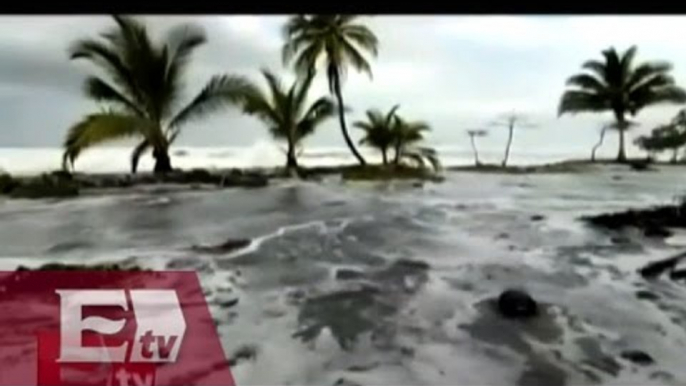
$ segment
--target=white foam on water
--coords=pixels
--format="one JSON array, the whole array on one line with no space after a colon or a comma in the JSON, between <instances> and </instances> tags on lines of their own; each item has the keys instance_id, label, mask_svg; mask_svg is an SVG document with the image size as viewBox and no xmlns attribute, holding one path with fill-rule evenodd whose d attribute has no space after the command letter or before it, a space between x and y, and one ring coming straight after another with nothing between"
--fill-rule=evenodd
<instances>
[{"instance_id":1,"label":"white foam on water","mask_svg":"<svg viewBox=\"0 0 686 386\"><path fill-rule=\"evenodd\" d=\"M593 248L612 245L608 237L576 219L581 215L669 201L674 193L684 187L678 171L627 174L620 184L611 180L612 173L519 177L459 173L449 176L445 184L433 185L430 192L401 188L381 191L362 186L348 187L318 185L336 197L347 194L346 201L378 204L419 229L406 231L424 242L403 244L403 240L389 240L385 248L400 247L410 258L430 263L429 280L403 307L395 319L400 327L417 328L421 333L397 336L398 342L414 348L413 358L385 358L362 337L353 353L343 352L327 330L311 346L291 337L298 328L298 307L285 303L285 294L293 288L282 286L256 289L248 282L233 280L234 271L218 269L230 259L260 249L264 242L293 232L313 230L312 235L341 232L351 223L386 219L387 212L338 216L312 222L295 214L288 226L266 225L248 247L222 256L197 255L178 249L176 244L152 248L115 248L75 253L59 260L66 263L89 263L122 261L136 255L135 262L147 268L163 269L175 258L194 258L215 268L211 274L200 272L203 287L217 291L230 289L241 301L229 311L213 304L212 313L221 323L219 328L227 355L244 343L258 344L257 360L245 360L232 370L239 385L292 384L333 384L340 377L363 384L460 384L499 385L516 383L524 364L521 358L506 356L497 359L483 352L484 345L456 326L473 323L480 313L473 305L502 291L500 282L484 280L481 274L495 266L508 268L514 278L533 288L535 297L560 307L572 316L585 316L581 334L566 327L566 316L555 317L565 330L563 342L535 347L542 351L559 348L567 359L581 356L573 339L604 334L603 349L615 359L628 343L653 355L658 365L634 370L626 361L618 378L603 377L603 384L664 383L649 379L651 371L667 370L680 379L686 379L681 352L686 345L686 331L671 319L671 311L683 309L686 293L681 286L665 280L647 284L634 272L644 264L680 251L676 248L652 243L628 234L645 249L633 254L619 249L607 257ZM74 209L85 209L97 216L101 207L121 204L121 211L128 210L130 197L107 196L81 198L54 203L39 201L2 201L0 210L5 226L42 232L36 243L50 239L51 231L62 226L60 216ZM14 269L18 265L36 266L55 261L55 257L34 257L14 252L0 259L0 269ZM635 299L636 282L644 283L652 292L673 294L668 311L660 310L654 303ZM203 154L214 162L252 162L249 155L211 147ZM577 264L556 249L561 246L580 247L579 257L588 259L590 264ZM149 205L164 207L174 192L141 195ZM556 279L562 274L579 275L589 282L567 288ZM380 360L380 365L364 372L345 370L350 363L366 365ZM454 289L446 279L456 279L472 285L473 289ZM122 233L127 224L104 224L107 232ZM227 201L249 193L238 189L224 194ZM259 145L255 152L268 161L269 145ZM325 284L315 283L318 291L341 284L330 278ZM227 220L213 225L231 233L234 223ZM170 224L170 238L185 230ZM664 327L665 337L651 330L656 323ZM197 148L188 148L188 155L174 159L193 158ZM155 215L157 207L141 206L148 214ZM184 222L182 226L203 226L205 218L195 223ZM533 213L546 216L539 222L529 220ZM504 231L511 235L507 240L495 238ZM227 314L234 311L239 315L229 322ZM124 167L128 159L128 150L122 153ZM23 212L32 221L18 221ZM91 226L86 217L76 223ZM679 235L668 241L680 245ZM12 240L6 237L3 244L12 246ZM38 228L33 221L49 223ZM528 248L508 250L509 245ZM226 208L226 218L234 214ZM330 157L323 151L320 158Z\"/></svg>"}]
</instances>

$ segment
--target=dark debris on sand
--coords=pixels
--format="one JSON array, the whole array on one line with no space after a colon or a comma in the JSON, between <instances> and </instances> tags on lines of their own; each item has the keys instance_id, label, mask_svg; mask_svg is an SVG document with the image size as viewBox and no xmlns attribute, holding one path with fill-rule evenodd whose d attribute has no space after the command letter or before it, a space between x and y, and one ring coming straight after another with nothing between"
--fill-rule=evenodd
<instances>
[{"instance_id":1,"label":"dark debris on sand","mask_svg":"<svg viewBox=\"0 0 686 386\"><path fill-rule=\"evenodd\" d=\"M621 353L621 357L634 363L644 366L650 365L655 363L654 359L648 354L642 351L638 350L628 350Z\"/></svg>"},{"instance_id":2,"label":"dark debris on sand","mask_svg":"<svg viewBox=\"0 0 686 386\"><path fill-rule=\"evenodd\" d=\"M251 239L229 239L224 242L220 244L214 245L195 245L190 248L192 251L197 252L211 254L223 254L232 252L248 247L251 243Z\"/></svg>"},{"instance_id":3,"label":"dark debris on sand","mask_svg":"<svg viewBox=\"0 0 686 386\"><path fill-rule=\"evenodd\" d=\"M673 234L666 228L686 228L686 202L678 205L668 205L645 209L631 209L623 212L611 213L582 217L582 220L594 226L614 231L620 231L630 227L634 227L640 229L646 237L666 238Z\"/></svg>"},{"instance_id":4,"label":"dark debris on sand","mask_svg":"<svg viewBox=\"0 0 686 386\"><path fill-rule=\"evenodd\" d=\"M666 272L670 272L672 279L678 279L680 276L676 270L677 264L686 257L686 252L683 252L667 258L652 262L639 269L638 272L644 279L654 279ZM674 275L676 271L677 275Z\"/></svg>"}]
</instances>

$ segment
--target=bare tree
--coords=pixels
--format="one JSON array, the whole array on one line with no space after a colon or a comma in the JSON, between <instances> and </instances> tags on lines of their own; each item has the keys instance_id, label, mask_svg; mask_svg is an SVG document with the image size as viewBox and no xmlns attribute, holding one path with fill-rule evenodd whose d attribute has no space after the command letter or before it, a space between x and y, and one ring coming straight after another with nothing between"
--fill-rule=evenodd
<instances>
[{"instance_id":1,"label":"bare tree","mask_svg":"<svg viewBox=\"0 0 686 386\"><path fill-rule=\"evenodd\" d=\"M595 162L597 149L603 144L604 137L609 125L605 124L607 125L603 125L600 132L600 136L599 140L597 144L593 146L591 156L591 162Z\"/></svg>"},{"instance_id":2,"label":"bare tree","mask_svg":"<svg viewBox=\"0 0 686 386\"><path fill-rule=\"evenodd\" d=\"M472 130L467 130L467 134L469 135L472 148L474 155L475 160L475 164L477 167L481 165L479 158L478 152L475 141L475 137L483 137L487 136L488 132L487 130L481 129L470 129Z\"/></svg>"},{"instance_id":3,"label":"bare tree","mask_svg":"<svg viewBox=\"0 0 686 386\"><path fill-rule=\"evenodd\" d=\"M509 131L507 144L504 157L502 163L502 167L506 167L509 158L510 150L512 144L515 127L528 128L536 127L536 125L529 120L526 116L512 112L511 113L503 114L490 124L490 126L497 127L507 127Z\"/></svg>"},{"instance_id":4,"label":"bare tree","mask_svg":"<svg viewBox=\"0 0 686 386\"><path fill-rule=\"evenodd\" d=\"M602 126L598 143L593 147L591 155L591 162L595 162L596 158L596 153L599 147L603 145L604 137L608 129L613 129L618 130L620 125L616 122L613 121L605 124ZM623 124L623 129L627 129L631 127L638 126L638 123L633 121L627 120Z\"/></svg>"}]
</instances>

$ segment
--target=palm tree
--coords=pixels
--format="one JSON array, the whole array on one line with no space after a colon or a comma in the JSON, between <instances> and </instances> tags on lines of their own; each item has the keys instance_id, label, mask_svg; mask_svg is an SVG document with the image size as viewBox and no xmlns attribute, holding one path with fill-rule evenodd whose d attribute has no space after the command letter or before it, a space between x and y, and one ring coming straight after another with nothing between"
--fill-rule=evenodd
<instances>
[{"instance_id":1,"label":"palm tree","mask_svg":"<svg viewBox=\"0 0 686 386\"><path fill-rule=\"evenodd\" d=\"M393 127L394 137L394 146L395 154L394 163L398 164L404 152L413 145L423 140L424 138L423 132L430 130L429 126L426 122L420 121L410 122L396 115L395 119L395 123Z\"/></svg>"},{"instance_id":2,"label":"palm tree","mask_svg":"<svg viewBox=\"0 0 686 386\"><path fill-rule=\"evenodd\" d=\"M370 63L362 52L376 56L378 52L378 39L370 29L364 25L355 23L357 16L353 15L298 15L290 18L284 27L285 43L282 50L282 57L285 65L293 61L295 69L300 75L304 75L315 72L322 58L325 64L330 92L335 95L339 109L338 113L341 130L347 145L362 166L366 164L365 160L357 150L349 135L344 114L345 110L342 93L342 79L348 64L356 70L366 72L371 78L372 74Z\"/></svg>"},{"instance_id":3,"label":"palm tree","mask_svg":"<svg viewBox=\"0 0 686 386\"><path fill-rule=\"evenodd\" d=\"M581 65L585 72L570 77L566 83L570 88L565 91L561 98L557 114L587 112L612 112L616 121L615 127L619 133L619 148L617 162L625 162L626 158L624 133L628 129L627 114L635 117L644 107L665 103L686 103L686 91L676 85L673 77L669 74L672 69L671 64L664 62L646 62L634 65L637 48L633 45L620 56L614 47L601 51L605 61L590 60Z\"/></svg>"},{"instance_id":4,"label":"palm tree","mask_svg":"<svg viewBox=\"0 0 686 386\"><path fill-rule=\"evenodd\" d=\"M366 110L367 121L360 121L354 122L353 126L363 130L365 134L358 144L362 145L368 145L377 149L381 152L383 165L388 165L388 150L395 144L393 126L395 123L395 113L400 105L396 105L385 115L377 109Z\"/></svg>"},{"instance_id":5,"label":"palm tree","mask_svg":"<svg viewBox=\"0 0 686 386\"><path fill-rule=\"evenodd\" d=\"M395 118L395 122L393 126L395 154L394 164L399 165L402 159L407 159L412 161L423 167L426 159L436 171L440 168L440 163L436 151L432 148L416 146L417 144L424 140L424 132L430 130L430 126L425 121L408 121L396 114Z\"/></svg>"},{"instance_id":6,"label":"palm tree","mask_svg":"<svg viewBox=\"0 0 686 386\"><path fill-rule=\"evenodd\" d=\"M75 42L70 51L70 59L85 59L97 67L104 76L90 76L85 80L84 89L88 97L105 105L105 111L89 115L69 129L64 144L63 168L67 169L86 148L109 141L132 137L140 139L131 156L131 169L135 174L140 157L151 149L155 161L154 172L163 173L172 170L169 154L169 147L179 135L182 125L216 110L227 102L236 102L236 95L247 87L245 79L226 75L213 77L195 98L182 108L177 108L183 79L193 51L207 41L203 30L192 24L178 26L170 30L162 42L153 42L144 24L132 17L114 16L117 27L100 34L99 39L86 38Z\"/></svg>"},{"instance_id":7,"label":"palm tree","mask_svg":"<svg viewBox=\"0 0 686 386\"><path fill-rule=\"evenodd\" d=\"M472 130L467 130L467 134L469 135L472 149L474 154L475 160L475 166L480 166L481 164L479 158L478 152L475 141L475 137L483 137L487 136L488 132L486 130L478 129L474 129Z\"/></svg>"},{"instance_id":8,"label":"palm tree","mask_svg":"<svg viewBox=\"0 0 686 386\"><path fill-rule=\"evenodd\" d=\"M306 101L313 78L313 73L301 81L296 81L287 91L282 85L280 79L268 70L261 70L268 86L268 95L264 93L254 84L249 84L240 98L240 103L245 113L255 116L266 124L273 138L287 141L287 156L286 169L292 172L297 172L298 168L296 149L304 138L314 133L315 129L327 119L335 115L335 105L329 98L321 97L308 106Z\"/></svg>"}]
</instances>

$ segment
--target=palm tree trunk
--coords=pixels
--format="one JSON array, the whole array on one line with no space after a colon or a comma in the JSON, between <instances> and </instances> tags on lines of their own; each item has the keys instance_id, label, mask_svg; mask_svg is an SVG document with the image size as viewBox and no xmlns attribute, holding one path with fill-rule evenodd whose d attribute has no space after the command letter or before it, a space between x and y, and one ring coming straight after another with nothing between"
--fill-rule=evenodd
<instances>
[{"instance_id":1,"label":"palm tree trunk","mask_svg":"<svg viewBox=\"0 0 686 386\"><path fill-rule=\"evenodd\" d=\"M602 145L607 127L608 126L604 126L601 131L600 135L599 142L593 147L591 157L591 162L595 162L596 158L596 152L598 148Z\"/></svg>"},{"instance_id":2,"label":"palm tree trunk","mask_svg":"<svg viewBox=\"0 0 686 386\"><path fill-rule=\"evenodd\" d=\"M172 171L171 161L168 153L168 149L164 148L155 148L153 151L153 156L155 160L154 171L155 174L162 174L167 173Z\"/></svg>"},{"instance_id":3,"label":"palm tree trunk","mask_svg":"<svg viewBox=\"0 0 686 386\"><path fill-rule=\"evenodd\" d=\"M472 134L470 137L471 144L475 159L475 165L478 166L480 165L479 157L478 156L478 152L475 143L474 137Z\"/></svg>"},{"instance_id":4,"label":"palm tree trunk","mask_svg":"<svg viewBox=\"0 0 686 386\"><path fill-rule=\"evenodd\" d=\"M287 158L287 162L286 167L290 172L297 171L298 167L297 158L295 152L295 144L293 144L291 140L288 144Z\"/></svg>"},{"instance_id":5,"label":"palm tree trunk","mask_svg":"<svg viewBox=\"0 0 686 386\"><path fill-rule=\"evenodd\" d=\"M394 151L395 150L394 164L397 165L398 165L400 161L401 151L402 144L400 140L398 140L395 145Z\"/></svg>"},{"instance_id":6,"label":"palm tree trunk","mask_svg":"<svg viewBox=\"0 0 686 386\"><path fill-rule=\"evenodd\" d=\"M382 153L382 163L383 165L387 165L388 163L387 148L383 147L385 148L381 149Z\"/></svg>"},{"instance_id":7,"label":"palm tree trunk","mask_svg":"<svg viewBox=\"0 0 686 386\"><path fill-rule=\"evenodd\" d=\"M671 161L672 164L676 164L678 160L678 152L679 148L674 148L673 151L673 155Z\"/></svg>"},{"instance_id":8,"label":"palm tree trunk","mask_svg":"<svg viewBox=\"0 0 686 386\"><path fill-rule=\"evenodd\" d=\"M508 140L507 144L504 158L502 162L502 167L506 167L508 159L509 159L510 148L513 140L514 124L515 123L510 123L509 130Z\"/></svg>"},{"instance_id":9,"label":"palm tree trunk","mask_svg":"<svg viewBox=\"0 0 686 386\"><path fill-rule=\"evenodd\" d=\"M337 99L339 116L339 120L342 132L347 145L360 164L362 166L366 165L366 161L364 159L358 151L355 146L349 135L346 124L344 112L344 107L343 100L340 83L340 79L337 71L333 76L334 91Z\"/></svg>"},{"instance_id":10,"label":"palm tree trunk","mask_svg":"<svg viewBox=\"0 0 686 386\"><path fill-rule=\"evenodd\" d=\"M617 162L623 163L626 162L625 143L625 129L621 125L619 129L619 147L617 159Z\"/></svg>"}]
</instances>

